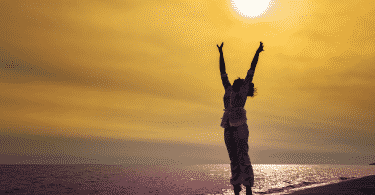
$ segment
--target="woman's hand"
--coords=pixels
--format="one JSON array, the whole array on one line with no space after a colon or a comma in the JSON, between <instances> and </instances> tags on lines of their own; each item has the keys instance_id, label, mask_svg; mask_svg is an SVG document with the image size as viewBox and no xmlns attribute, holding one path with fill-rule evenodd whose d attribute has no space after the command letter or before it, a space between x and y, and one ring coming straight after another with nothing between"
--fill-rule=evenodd
<instances>
[{"instance_id":1,"label":"woman's hand","mask_svg":"<svg viewBox=\"0 0 375 195\"><path fill-rule=\"evenodd\" d=\"M260 45L257 51L259 53L263 51L264 51L263 48L263 44L264 43L260 42Z\"/></svg>"},{"instance_id":2,"label":"woman's hand","mask_svg":"<svg viewBox=\"0 0 375 195\"><path fill-rule=\"evenodd\" d=\"M217 46L219 50L219 52L222 52L223 42L222 42L221 46L218 46L217 44Z\"/></svg>"}]
</instances>

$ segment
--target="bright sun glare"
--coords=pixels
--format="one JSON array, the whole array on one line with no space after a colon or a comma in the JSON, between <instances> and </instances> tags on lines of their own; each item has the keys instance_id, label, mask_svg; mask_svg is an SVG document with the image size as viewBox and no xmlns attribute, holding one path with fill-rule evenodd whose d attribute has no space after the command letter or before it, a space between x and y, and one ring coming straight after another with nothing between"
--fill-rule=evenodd
<instances>
[{"instance_id":1,"label":"bright sun glare","mask_svg":"<svg viewBox=\"0 0 375 195\"><path fill-rule=\"evenodd\" d=\"M231 0L232 5L235 10L241 15L245 17L251 17L253 18L258 17L264 14L271 5L271 1L273 0Z\"/></svg>"}]
</instances>

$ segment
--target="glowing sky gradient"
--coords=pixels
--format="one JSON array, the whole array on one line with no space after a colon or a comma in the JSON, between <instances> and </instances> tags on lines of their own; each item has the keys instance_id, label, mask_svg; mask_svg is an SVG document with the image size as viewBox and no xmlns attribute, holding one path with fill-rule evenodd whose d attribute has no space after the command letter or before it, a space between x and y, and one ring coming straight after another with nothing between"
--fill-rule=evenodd
<instances>
[{"instance_id":1,"label":"glowing sky gradient","mask_svg":"<svg viewBox=\"0 0 375 195\"><path fill-rule=\"evenodd\" d=\"M163 150L161 142L195 148L184 156L188 159L204 160L212 156L212 162L229 161L223 141L223 129L219 126L223 111L223 101L224 89L221 83L219 69L219 55L216 44L225 43L223 49L227 72L231 83L238 77L244 78L260 41L264 43L264 51L260 56L253 82L258 90L258 96L248 99L246 106L249 130L250 157L254 163L294 163L289 159L300 159L309 154L311 165L317 162L338 163L369 163L375 160L373 153L375 149L374 113L375 109L375 53L375 5L372 0L355 1L349 0L296 1L276 0L270 12L258 18L244 18L234 11L229 0L214 0L190 1L178 0L156 1L123 0L103 1L53 1L41 0L23 1L0 1L0 53L1 57L0 68L0 138L3 143L0 154L16 160L5 162L10 163L21 162L24 155L54 156L62 154L80 159L86 158L103 163L124 162L119 159L133 155L138 157L175 156L182 155L180 150ZM337 155L324 162L318 154ZM138 141L153 149L141 150L142 144L126 145ZM210 150L204 154L195 151L207 149L197 146L207 146ZM97 152L87 149L89 145L97 148ZM102 160L111 157L115 160Z\"/></svg>"}]
</instances>

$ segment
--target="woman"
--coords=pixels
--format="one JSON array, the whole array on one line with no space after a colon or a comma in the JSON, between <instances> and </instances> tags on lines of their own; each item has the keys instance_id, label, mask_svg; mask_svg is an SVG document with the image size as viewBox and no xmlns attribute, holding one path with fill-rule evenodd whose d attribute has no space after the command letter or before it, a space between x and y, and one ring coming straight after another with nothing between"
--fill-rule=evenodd
<instances>
[{"instance_id":1,"label":"woman","mask_svg":"<svg viewBox=\"0 0 375 195\"><path fill-rule=\"evenodd\" d=\"M224 129L224 136L225 142L231 163L231 171L232 175L230 182L234 187L235 195L238 195L241 190L241 183L246 187L246 195L252 194L251 188L254 183L254 177L253 170L248 153L248 142L249 132L247 124L246 112L244 109L245 104L248 96L253 97L255 89L252 81L255 69L259 56L260 52L264 51L262 41L254 57L249 70L245 79L241 79L239 78L235 80L232 87L229 81L226 72L222 49L223 43L219 47L217 44L220 54L220 71L223 85L225 89L224 102L225 111L222 120L221 125Z\"/></svg>"}]
</instances>

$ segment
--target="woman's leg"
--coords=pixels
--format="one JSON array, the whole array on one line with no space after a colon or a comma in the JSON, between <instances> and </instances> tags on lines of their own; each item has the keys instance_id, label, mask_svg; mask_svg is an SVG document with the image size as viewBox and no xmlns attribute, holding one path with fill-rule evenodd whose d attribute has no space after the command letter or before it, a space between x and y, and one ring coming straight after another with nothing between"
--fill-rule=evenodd
<instances>
[{"instance_id":1,"label":"woman's leg","mask_svg":"<svg viewBox=\"0 0 375 195\"><path fill-rule=\"evenodd\" d=\"M241 177L243 178L242 183L250 190L254 183L254 175L253 170L250 159L248 154L249 146L248 148L248 143L249 133L247 124L245 122L245 124L238 127L238 135L237 144L238 151L237 155L239 159L240 168L242 173Z\"/></svg>"},{"instance_id":2,"label":"woman's leg","mask_svg":"<svg viewBox=\"0 0 375 195\"><path fill-rule=\"evenodd\" d=\"M246 186L246 195L252 195L252 190L250 186Z\"/></svg>"},{"instance_id":3,"label":"woman's leg","mask_svg":"<svg viewBox=\"0 0 375 195\"><path fill-rule=\"evenodd\" d=\"M231 172L232 176L230 180L230 182L233 186L236 194L240 192L241 190L241 183L239 179L241 174L240 164L239 163L239 159L237 155L238 154L237 141L237 128L235 127L227 127L229 128L225 128L224 134L224 138L225 142L228 152L231 163L230 162L231 168Z\"/></svg>"},{"instance_id":4,"label":"woman's leg","mask_svg":"<svg viewBox=\"0 0 375 195\"><path fill-rule=\"evenodd\" d=\"M234 185L234 191L235 195L239 195L240 191L242 190L241 185Z\"/></svg>"}]
</instances>

